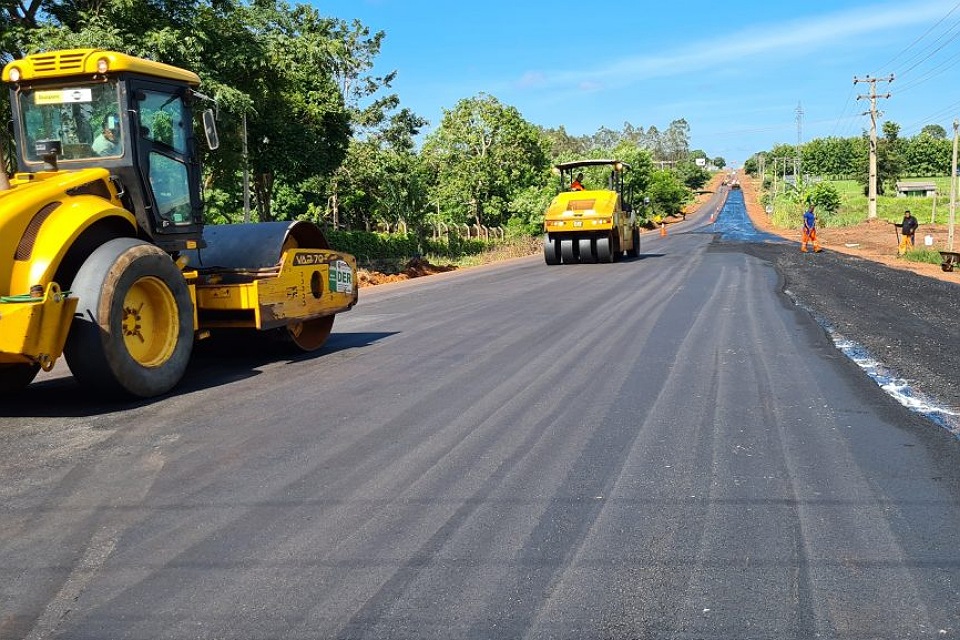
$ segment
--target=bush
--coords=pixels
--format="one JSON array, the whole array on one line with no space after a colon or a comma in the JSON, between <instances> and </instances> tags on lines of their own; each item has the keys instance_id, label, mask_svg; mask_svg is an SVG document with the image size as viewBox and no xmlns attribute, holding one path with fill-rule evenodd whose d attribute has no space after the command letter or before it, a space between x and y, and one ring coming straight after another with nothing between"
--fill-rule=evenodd
<instances>
[{"instance_id":1,"label":"bush","mask_svg":"<svg viewBox=\"0 0 960 640\"><path fill-rule=\"evenodd\" d=\"M467 256L478 255L501 243L494 240L489 241L475 238L463 238L451 233L448 238L433 239L429 238L422 239L411 233L404 234L357 231L325 231L328 241L333 248L354 255L361 266L384 271L396 271L411 258L429 255L444 259L457 260Z\"/></svg>"},{"instance_id":2,"label":"bush","mask_svg":"<svg viewBox=\"0 0 960 640\"><path fill-rule=\"evenodd\" d=\"M829 183L821 182L814 185L808 194L808 201L813 203L819 211L833 213L839 210L841 203L841 197L839 191Z\"/></svg>"}]
</instances>

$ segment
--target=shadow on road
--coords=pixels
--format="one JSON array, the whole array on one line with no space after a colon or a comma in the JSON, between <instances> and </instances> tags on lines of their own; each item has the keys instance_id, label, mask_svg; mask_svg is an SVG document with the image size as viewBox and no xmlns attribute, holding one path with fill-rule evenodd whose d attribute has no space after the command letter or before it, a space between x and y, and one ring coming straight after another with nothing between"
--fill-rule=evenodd
<instances>
[{"instance_id":1,"label":"shadow on road","mask_svg":"<svg viewBox=\"0 0 960 640\"><path fill-rule=\"evenodd\" d=\"M352 349L367 347L396 332L381 332L333 333L321 349L308 353L296 351L292 346L279 343L260 334L252 335L247 331L231 336L224 336L197 343L191 361L181 382L168 394L148 399L103 400L75 382L64 362L59 363L57 369L67 372L66 375L37 380L15 397L0 400L0 417L85 417L101 415L143 407L163 399L226 385L260 375L260 368L270 364L306 362Z\"/></svg>"}]
</instances>

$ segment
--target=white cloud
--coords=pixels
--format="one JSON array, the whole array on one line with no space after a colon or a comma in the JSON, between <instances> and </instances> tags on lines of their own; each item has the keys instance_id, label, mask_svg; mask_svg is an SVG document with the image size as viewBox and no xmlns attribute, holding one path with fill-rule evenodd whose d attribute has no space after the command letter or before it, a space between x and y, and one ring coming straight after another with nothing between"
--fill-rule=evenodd
<instances>
[{"instance_id":1,"label":"white cloud","mask_svg":"<svg viewBox=\"0 0 960 640\"><path fill-rule=\"evenodd\" d=\"M703 71L733 65L748 64L765 54L791 58L826 50L837 44L868 43L863 38L870 34L922 24L930 24L941 19L955 4L939 1L919 4L876 5L773 24L756 25L735 33L725 33L722 37L687 43L679 50L665 54L627 56L601 67L579 71L536 72L536 88L582 87L586 84L596 89L604 79L607 85L622 85L646 79ZM533 87L531 82L520 82L520 86ZM524 77L534 75L528 72Z\"/></svg>"}]
</instances>

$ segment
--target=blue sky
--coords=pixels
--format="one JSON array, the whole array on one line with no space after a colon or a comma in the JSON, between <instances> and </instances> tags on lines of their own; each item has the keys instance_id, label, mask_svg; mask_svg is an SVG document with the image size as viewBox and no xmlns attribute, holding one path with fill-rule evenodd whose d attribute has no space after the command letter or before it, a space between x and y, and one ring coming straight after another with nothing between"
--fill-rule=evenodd
<instances>
[{"instance_id":1,"label":"blue sky","mask_svg":"<svg viewBox=\"0 0 960 640\"><path fill-rule=\"evenodd\" d=\"M637 127L666 129L673 120L684 117L691 128L691 146L736 167L755 152L818 137L858 135L869 127L867 83L854 84L854 78L895 76L892 83L877 83L878 94L893 94L878 101L883 121L897 122L903 136L914 136L926 124L939 124L952 134L952 122L960 116L960 2L949 0L794 2L656 2L608 0L600 3L545 2L538 0L311 0L323 15L359 21L386 34L374 73L398 72L393 88L403 104L431 122L430 132L459 100L486 93L518 109L526 120L545 127L564 126L571 135L591 134L603 126L619 130L626 121Z\"/></svg>"}]
</instances>

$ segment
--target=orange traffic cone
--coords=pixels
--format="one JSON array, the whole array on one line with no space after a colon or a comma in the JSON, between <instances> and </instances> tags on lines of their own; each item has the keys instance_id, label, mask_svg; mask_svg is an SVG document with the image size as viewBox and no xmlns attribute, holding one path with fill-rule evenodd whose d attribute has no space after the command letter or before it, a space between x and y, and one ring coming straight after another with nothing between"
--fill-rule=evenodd
<instances>
[{"instance_id":1,"label":"orange traffic cone","mask_svg":"<svg viewBox=\"0 0 960 640\"><path fill-rule=\"evenodd\" d=\"M660 232L660 236L666 236L667 234L666 227L664 223L661 223Z\"/></svg>"}]
</instances>

